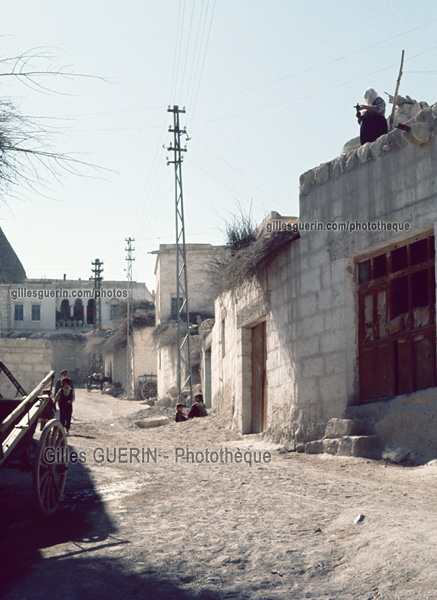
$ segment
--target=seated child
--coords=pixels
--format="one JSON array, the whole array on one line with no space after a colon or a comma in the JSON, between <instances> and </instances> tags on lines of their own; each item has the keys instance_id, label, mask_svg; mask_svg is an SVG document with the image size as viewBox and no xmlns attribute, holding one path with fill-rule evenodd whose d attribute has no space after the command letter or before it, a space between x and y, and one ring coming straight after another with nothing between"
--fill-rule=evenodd
<instances>
[{"instance_id":1,"label":"seated child","mask_svg":"<svg viewBox=\"0 0 437 600\"><path fill-rule=\"evenodd\" d=\"M207 412L205 406L203 402L203 398L202 394L196 394L194 398L194 402L188 414L189 419L196 417L202 417L207 416Z\"/></svg>"},{"instance_id":2,"label":"seated child","mask_svg":"<svg viewBox=\"0 0 437 600\"><path fill-rule=\"evenodd\" d=\"M186 421L188 419L187 418L183 412L184 405L180 403L179 402L176 406L176 410L175 421L178 422Z\"/></svg>"}]
</instances>

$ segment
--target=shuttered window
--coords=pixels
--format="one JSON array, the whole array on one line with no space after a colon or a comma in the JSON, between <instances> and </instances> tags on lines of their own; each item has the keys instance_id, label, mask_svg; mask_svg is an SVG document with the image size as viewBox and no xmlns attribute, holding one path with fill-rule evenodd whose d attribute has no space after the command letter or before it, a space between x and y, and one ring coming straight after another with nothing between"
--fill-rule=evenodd
<instances>
[{"instance_id":1,"label":"shuttered window","mask_svg":"<svg viewBox=\"0 0 437 600\"><path fill-rule=\"evenodd\" d=\"M409 243L387 249L357 263L359 311L359 359L360 403L376 401L436 386L435 263L435 236L429 235L420 239L416 238Z\"/></svg>"}]
</instances>

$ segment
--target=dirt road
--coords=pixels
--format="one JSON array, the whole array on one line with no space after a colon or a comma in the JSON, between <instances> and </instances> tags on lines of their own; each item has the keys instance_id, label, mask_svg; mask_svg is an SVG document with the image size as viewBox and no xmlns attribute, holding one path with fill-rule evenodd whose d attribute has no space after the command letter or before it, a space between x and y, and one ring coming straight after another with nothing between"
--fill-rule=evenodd
<instances>
[{"instance_id":1,"label":"dirt road","mask_svg":"<svg viewBox=\"0 0 437 600\"><path fill-rule=\"evenodd\" d=\"M436 464L412 469L369 460L279 453L278 447L253 436L240 436L230 431L218 415L146 430L142 426L144 418L158 413L139 404L77 389L74 417L69 441L79 460L70 466L64 503L52 519L38 520L32 510L30 476L7 472L1 475L0 550L1 597L11 600L58 598L63 600L136 598L141 599L226 599L437 600L437 561Z\"/></svg>"}]
</instances>

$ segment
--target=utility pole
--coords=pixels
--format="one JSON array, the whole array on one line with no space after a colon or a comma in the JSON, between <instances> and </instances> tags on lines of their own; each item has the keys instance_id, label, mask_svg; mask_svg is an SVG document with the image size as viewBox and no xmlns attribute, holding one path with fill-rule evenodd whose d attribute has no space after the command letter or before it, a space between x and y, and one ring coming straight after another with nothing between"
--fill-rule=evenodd
<instances>
[{"instance_id":1,"label":"utility pole","mask_svg":"<svg viewBox=\"0 0 437 600\"><path fill-rule=\"evenodd\" d=\"M135 249L131 246L135 239L130 237L125 239L128 246L124 249L128 252L126 258L127 264L128 294L127 301L127 320L126 325L127 335L126 358L126 392L129 397L134 397L135 393L135 377L134 354L134 339L133 316L133 292L132 269L132 262L136 259L131 255Z\"/></svg>"},{"instance_id":2,"label":"utility pole","mask_svg":"<svg viewBox=\"0 0 437 600\"><path fill-rule=\"evenodd\" d=\"M95 301L94 320L94 330L101 329L102 325L101 312L101 282L103 279L100 274L103 272L103 264L97 257L94 262L91 263L94 268L92 271L94 273L94 277L90 277L90 280L94 280L94 297Z\"/></svg>"},{"instance_id":3,"label":"utility pole","mask_svg":"<svg viewBox=\"0 0 437 600\"><path fill-rule=\"evenodd\" d=\"M92 271L95 277L90 277L90 280L94 280L94 331L101 330L102 326L101 309L101 282L104 278L100 275L103 271L103 262L96 258L94 262L91 263L94 268ZM99 349L97 354L95 367L98 372L101 372L103 368L103 362L100 344Z\"/></svg>"},{"instance_id":4,"label":"utility pole","mask_svg":"<svg viewBox=\"0 0 437 600\"><path fill-rule=\"evenodd\" d=\"M185 113L185 109L175 105L168 108L168 112L173 113L173 128L169 126L169 132L174 133L174 145L170 144L168 151L174 152L174 160L168 160L167 164L174 164L175 180L175 208L176 230L176 275L177 297L177 328L178 350L178 388L179 402L184 403L182 391L189 384L190 403L193 397L192 380L190 340L190 321L188 297L185 232L183 200L182 169L183 154L187 149L181 147L181 135L187 136L186 127L181 132L179 120L179 113Z\"/></svg>"}]
</instances>

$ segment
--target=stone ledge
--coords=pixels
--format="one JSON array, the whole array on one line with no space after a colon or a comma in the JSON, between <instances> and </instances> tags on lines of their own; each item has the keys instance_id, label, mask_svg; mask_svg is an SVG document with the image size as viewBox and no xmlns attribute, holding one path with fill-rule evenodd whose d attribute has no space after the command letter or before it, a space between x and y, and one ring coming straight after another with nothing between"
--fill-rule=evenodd
<instances>
[{"instance_id":1,"label":"stone ledge","mask_svg":"<svg viewBox=\"0 0 437 600\"><path fill-rule=\"evenodd\" d=\"M378 436L349 436L339 439L338 456L349 456L376 459L380 459L382 454L382 445Z\"/></svg>"},{"instance_id":2,"label":"stone ledge","mask_svg":"<svg viewBox=\"0 0 437 600\"><path fill-rule=\"evenodd\" d=\"M346 436L339 438L326 438L309 442L305 444L305 453L310 454L323 454L323 453L340 456L344 456L368 458L377 460L381 458L382 452L382 445L380 439L376 436Z\"/></svg>"},{"instance_id":3,"label":"stone ledge","mask_svg":"<svg viewBox=\"0 0 437 600\"><path fill-rule=\"evenodd\" d=\"M368 424L362 421L351 419L343 419L333 418L328 421L325 433L325 438L339 438L347 436L355 436L368 434Z\"/></svg>"}]
</instances>

